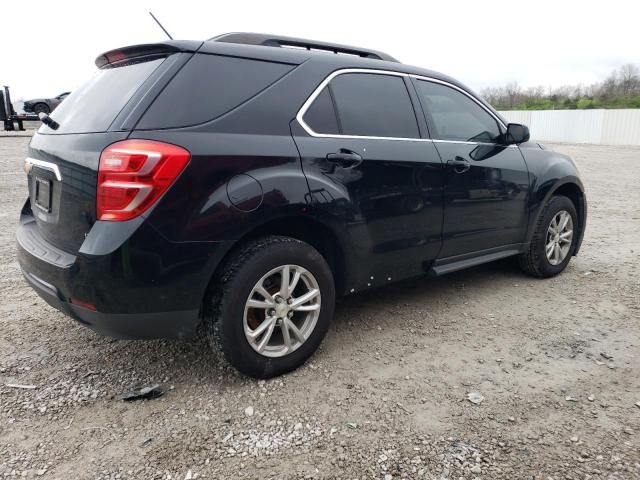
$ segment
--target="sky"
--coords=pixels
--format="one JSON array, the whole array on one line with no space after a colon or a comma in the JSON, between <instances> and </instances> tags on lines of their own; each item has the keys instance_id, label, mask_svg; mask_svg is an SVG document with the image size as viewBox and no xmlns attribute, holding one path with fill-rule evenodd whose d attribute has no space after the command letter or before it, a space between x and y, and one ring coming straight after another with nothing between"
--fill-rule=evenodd
<instances>
[{"instance_id":1,"label":"sky","mask_svg":"<svg viewBox=\"0 0 640 480\"><path fill-rule=\"evenodd\" d=\"M53 96L78 87L95 72L94 58L104 51L123 46L165 40L165 35L147 13L151 9L175 39L206 39L225 32L242 31L273 33L371 48L384 51L406 63L442 72L452 76L478 91L486 87L503 85L514 81L523 86L559 86L567 84L589 84L603 80L612 70L626 63L640 64L640 2L636 0L579 1L569 0L501 1L375 1L274 1L110 0L106 2L59 0L53 2L5 0L2 6L3 41L0 47L0 85L10 85L13 100Z\"/></svg>"}]
</instances>

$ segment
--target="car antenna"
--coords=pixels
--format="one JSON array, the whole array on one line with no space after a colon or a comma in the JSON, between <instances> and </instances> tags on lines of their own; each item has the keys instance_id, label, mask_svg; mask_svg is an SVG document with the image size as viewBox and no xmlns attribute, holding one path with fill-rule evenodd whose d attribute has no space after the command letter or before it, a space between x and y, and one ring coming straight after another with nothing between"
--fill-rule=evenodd
<instances>
[{"instance_id":1,"label":"car antenna","mask_svg":"<svg viewBox=\"0 0 640 480\"><path fill-rule=\"evenodd\" d=\"M164 32L169 38L169 39L173 40L173 38L163 26L160 22L154 15L150 10L149 13L150 15L158 25Z\"/></svg>"}]
</instances>

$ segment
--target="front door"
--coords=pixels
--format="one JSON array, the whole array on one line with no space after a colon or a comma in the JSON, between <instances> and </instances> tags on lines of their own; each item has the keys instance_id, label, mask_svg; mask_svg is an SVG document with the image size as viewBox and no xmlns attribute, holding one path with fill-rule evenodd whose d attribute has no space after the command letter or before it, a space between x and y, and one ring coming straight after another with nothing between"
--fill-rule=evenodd
<instances>
[{"instance_id":1,"label":"front door","mask_svg":"<svg viewBox=\"0 0 640 480\"><path fill-rule=\"evenodd\" d=\"M438 258L443 258L512 245L516 248L524 241L528 217L527 206L529 187L528 168L517 145L503 145L504 127L483 105L461 90L438 82L416 79L414 83L428 121L432 139L445 165L444 194L445 209L443 227L443 247Z\"/></svg>"},{"instance_id":2,"label":"front door","mask_svg":"<svg viewBox=\"0 0 640 480\"><path fill-rule=\"evenodd\" d=\"M319 92L298 118L301 122L291 128L302 159L302 166L309 183L313 208L318 216L337 225L347 236L346 243L352 247L346 258L357 274L353 282L356 289L383 283L423 272L440 250L443 208L442 197L442 164L433 143L422 138L416 114L409 93L407 79L403 75L351 72L334 76Z\"/></svg>"}]
</instances>

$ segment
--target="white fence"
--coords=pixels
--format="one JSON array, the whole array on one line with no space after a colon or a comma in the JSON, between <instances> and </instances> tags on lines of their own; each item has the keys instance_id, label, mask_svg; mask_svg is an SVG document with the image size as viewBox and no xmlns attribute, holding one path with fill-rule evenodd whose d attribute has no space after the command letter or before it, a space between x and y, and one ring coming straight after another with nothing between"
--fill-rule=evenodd
<instances>
[{"instance_id":1,"label":"white fence","mask_svg":"<svg viewBox=\"0 0 640 480\"><path fill-rule=\"evenodd\" d=\"M503 111L499 112L510 122L521 123L529 126L532 140L544 142L579 143L613 145L640 145L640 109L614 109L610 110L598 109L591 110L554 110L532 111Z\"/></svg>"}]
</instances>

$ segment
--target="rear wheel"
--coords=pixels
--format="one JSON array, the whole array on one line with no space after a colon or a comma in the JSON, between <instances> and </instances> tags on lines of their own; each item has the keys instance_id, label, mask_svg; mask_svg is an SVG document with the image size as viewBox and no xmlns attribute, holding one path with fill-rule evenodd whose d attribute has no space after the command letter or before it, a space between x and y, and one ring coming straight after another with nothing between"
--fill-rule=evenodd
<instances>
[{"instance_id":1,"label":"rear wheel","mask_svg":"<svg viewBox=\"0 0 640 480\"><path fill-rule=\"evenodd\" d=\"M268 378L288 372L303 364L315 351L325 335L333 316L335 295L332 273L324 258L309 244L287 237L267 237L253 242L239 251L226 265L220 279L213 286L209 300L212 312L206 318L208 336L211 343L222 350L227 360L242 373L259 378Z\"/></svg>"},{"instance_id":2,"label":"rear wheel","mask_svg":"<svg viewBox=\"0 0 640 480\"><path fill-rule=\"evenodd\" d=\"M573 255L578 237L578 220L575 206L569 198L562 196L553 196L545 206L539 218L528 250L519 257L520 266L528 274L542 278L557 275L565 269Z\"/></svg>"},{"instance_id":3,"label":"rear wheel","mask_svg":"<svg viewBox=\"0 0 640 480\"><path fill-rule=\"evenodd\" d=\"M48 105L44 103L36 103L38 104L34 105L33 110L35 114L44 113L48 114L50 113L50 109Z\"/></svg>"}]
</instances>

